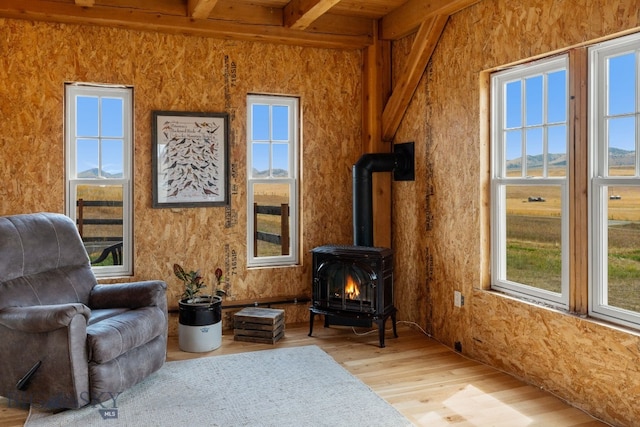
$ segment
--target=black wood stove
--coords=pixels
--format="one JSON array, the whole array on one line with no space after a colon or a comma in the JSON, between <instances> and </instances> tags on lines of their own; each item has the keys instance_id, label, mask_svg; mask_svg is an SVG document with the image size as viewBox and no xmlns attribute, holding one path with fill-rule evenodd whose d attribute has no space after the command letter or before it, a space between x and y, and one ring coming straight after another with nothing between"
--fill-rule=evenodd
<instances>
[{"instance_id":1,"label":"black wood stove","mask_svg":"<svg viewBox=\"0 0 640 427\"><path fill-rule=\"evenodd\" d=\"M312 335L315 314L325 315L324 327L333 325L371 327L374 322L378 325L380 347L384 347L385 329L386 320L391 316L394 336L397 337L396 324L396 311L393 298L393 254L392 249L360 246L343 246L327 245L313 249L313 294L312 299L309 336Z\"/></svg>"},{"instance_id":2,"label":"black wood stove","mask_svg":"<svg viewBox=\"0 0 640 427\"><path fill-rule=\"evenodd\" d=\"M373 247L373 215L372 174L376 172L393 172L394 181L411 181L415 180L414 142L393 145L393 153L366 153L353 165L353 212L354 246L327 245L318 247L312 250L313 262L313 286L309 336L312 335L315 314L324 315L326 328L331 325L360 326L371 327L374 322L378 325L380 347L384 347L385 329L386 320L391 316L394 337L397 337L396 324L396 309L394 305L393 274L393 251L388 248Z\"/></svg>"}]
</instances>

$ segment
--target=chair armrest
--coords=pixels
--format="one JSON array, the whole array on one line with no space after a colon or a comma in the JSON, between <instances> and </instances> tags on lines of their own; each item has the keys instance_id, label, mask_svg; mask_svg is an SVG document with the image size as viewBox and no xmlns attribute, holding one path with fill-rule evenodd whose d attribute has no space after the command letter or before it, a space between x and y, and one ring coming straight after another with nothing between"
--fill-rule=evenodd
<instances>
[{"instance_id":1,"label":"chair armrest","mask_svg":"<svg viewBox=\"0 0 640 427\"><path fill-rule=\"evenodd\" d=\"M94 286L89 297L89 307L96 309L119 308L129 308L133 309L143 307L154 306L165 307L167 303L166 300L166 292L167 286L165 282L157 280L126 283L108 284L101 284Z\"/></svg>"},{"instance_id":2,"label":"chair armrest","mask_svg":"<svg viewBox=\"0 0 640 427\"><path fill-rule=\"evenodd\" d=\"M19 307L6 307L0 311L0 324L10 329L23 332L32 333L42 333L52 331L69 326L73 318L78 315L83 315L87 322L92 311L82 303L69 303L67 304L48 305Z\"/></svg>"}]
</instances>

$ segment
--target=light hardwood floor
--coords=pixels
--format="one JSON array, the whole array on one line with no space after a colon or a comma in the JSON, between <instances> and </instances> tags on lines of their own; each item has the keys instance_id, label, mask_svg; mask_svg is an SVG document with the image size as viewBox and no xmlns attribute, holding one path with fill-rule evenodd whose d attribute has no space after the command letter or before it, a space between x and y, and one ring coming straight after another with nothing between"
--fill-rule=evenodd
<instances>
[{"instance_id":1,"label":"light hardwood floor","mask_svg":"<svg viewBox=\"0 0 640 427\"><path fill-rule=\"evenodd\" d=\"M168 361L286 347L309 345L318 345L353 374L363 381L416 425L433 427L444 426L506 426L510 427L527 426L577 426L586 427L606 425L544 391L524 383L506 374L468 359L424 335L414 326L402 323L398 325L399 338L394 339L389 331L386 336L386 349L378 348L377 332L362 335L363 330L334 326L326 329L316 320L313 337L308 337L308 324L287 326L285 337L275 345L249 343L233 341L233 331L225 331L222 346L213 352L196 354L179 351L176 337L170 337L168 348ZM17 408L5 399L0 398L0 426L22 426L29 411L24 408Z\"/></svg>"}]
</instances>

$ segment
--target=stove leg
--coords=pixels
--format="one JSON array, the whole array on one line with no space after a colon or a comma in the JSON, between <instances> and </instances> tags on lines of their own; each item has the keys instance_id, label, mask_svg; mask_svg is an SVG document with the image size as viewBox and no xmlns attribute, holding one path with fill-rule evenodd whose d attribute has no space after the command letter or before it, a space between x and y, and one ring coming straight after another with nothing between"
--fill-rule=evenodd
<instances>
[{"instance_id":1,"label":"stove leg","mask_svg":"<svg viewBox=\"0 0 640 427\"><path fill-rule=\"evenodd\" d=\"M379 338L380 348L384 348L385 346L385 342L384 344L385 338L385 327L386 319L382 319L375 321L378 325L379 333Z\"/></svg>"},{"instance_id":2,"label":"stove leg","mask_svg":"<svg viewBox=\"0 0 640 427\"><path fill-rule=\"evenodd\" d=\"M315 313L312 311L310 311L310 325L309 332L308 336L312 336L314 321Z\"/></svg>"}]
</instances>

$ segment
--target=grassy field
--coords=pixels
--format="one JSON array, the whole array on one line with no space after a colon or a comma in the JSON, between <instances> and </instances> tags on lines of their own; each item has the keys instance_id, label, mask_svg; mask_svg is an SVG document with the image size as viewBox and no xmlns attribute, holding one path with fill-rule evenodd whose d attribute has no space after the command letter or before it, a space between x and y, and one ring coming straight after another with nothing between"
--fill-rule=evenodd
<instances>
[{"instance_id":1,"label":"grassy field","mask_svg":"<svg viewBox=\"0 0 640 427\"><path fill-rule=\"evenodd\" d=\"M561 278L560 194L558 187L544 186L536 187L510 186L507 192L507 279L554 292L560 292ZM609 216L608 239L609 256L608 261L608 305L634 311L640 311L640 189L631 187L609 188L609 195L619 195L621 199L610 199L608 205ZM528 197L543 197L545 202L531 202Z\"/></svg>"}]
</instances>

